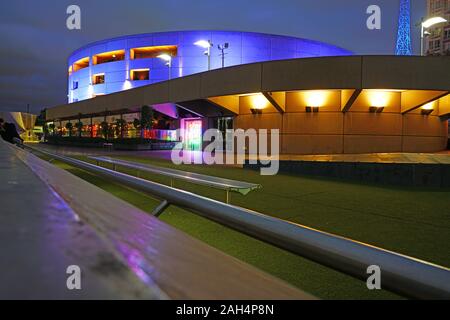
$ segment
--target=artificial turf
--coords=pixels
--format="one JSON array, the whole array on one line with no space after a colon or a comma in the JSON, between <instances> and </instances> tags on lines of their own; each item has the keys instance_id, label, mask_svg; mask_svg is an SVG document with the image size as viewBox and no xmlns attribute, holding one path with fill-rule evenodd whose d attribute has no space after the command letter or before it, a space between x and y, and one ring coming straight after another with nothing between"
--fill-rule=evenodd
<instances>
[{"instance_id":1,"label":"artificial turf","mask_svg":"<svg viewBox=\"0 0 450 320\"><path fill-rule=\"evenodd\" d=\"M314 228L350 238L446 266L450 266L450 189L427 189L379 186L299 176L291 176L280 174L276 176L260 176L259 172L232 167L189 165L176 166L165 160L137 156L131 157L127 156L119 158L147 163L262 184L263 188L244 196L232 193L232 204L248 208L270 215ZM282 279L320 298L331 299L390 299L399 297L384 290L369 291L365 283L237 232L182 209L171 206L161 216L162 220L216 248ZM157 205L158 201L140 192L132 190L67 165L58 164L67 170L147 212L151 212ZM175 187L223 201L225 197L224 191L177 181ZM144 173L140 173L140 177L167 184L170 182L167 178ZM118 169L123 172L136 175L136 171Z\"/></svg>"}]
</instances>

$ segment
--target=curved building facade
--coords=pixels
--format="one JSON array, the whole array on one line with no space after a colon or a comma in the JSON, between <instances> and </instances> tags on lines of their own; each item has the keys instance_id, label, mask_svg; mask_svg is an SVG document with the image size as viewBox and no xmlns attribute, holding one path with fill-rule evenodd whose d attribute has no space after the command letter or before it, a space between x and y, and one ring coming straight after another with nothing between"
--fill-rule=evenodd
<instances>
[{"instance_id":1,"label":"curved building facade","mask_svg":"<svg viewBox=\"0 0 450 320\"><path fill-rule=\"evenodd\" d=\"M350 51L328 44L316 41L291 37L257 33L226 31L179 31L126 36L100 41L84 46L73 53L68 60L68 103L80 101L99 96L193 74L213 69L257 62L309 57L352 55ZM211 48L207 48L209 42Z\"/></svg>"},{"instance_id":2,"label":"curved building facade","mask_svg":"<svg viewBox=\"0 0 450 320\"><path fill-rule=\"evenodd\" d=\"M191 149L199 150L202 146L201 135L206 129L216 128L223 132L228 129L278 129L280 134L280 152L285 155L296 154L343 154L393 152L433 152L446 150L450 112L450 59L446 57L358 56L326 57L269 61L229 67L183 77L47 109L46 118L56 126L59 135L66 135L67 123L81 121L83 125L83 136L101 137L101 123L105 121L114 129L118 119L126 122L124 137L133 137L133 120L139 119L142 106L150 106L159 114L153 127L158 131L145 133L145 137L161 140L181 139ZM170 134L177 128L186 129L186 136L173 138Z\"/></svg>"}]
</instances>

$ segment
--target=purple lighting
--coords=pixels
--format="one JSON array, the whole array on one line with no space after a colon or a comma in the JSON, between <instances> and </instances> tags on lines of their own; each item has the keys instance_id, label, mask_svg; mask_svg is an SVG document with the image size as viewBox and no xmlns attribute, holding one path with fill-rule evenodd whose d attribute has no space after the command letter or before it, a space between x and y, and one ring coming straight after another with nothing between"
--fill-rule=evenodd
<instances>
[{"instance_id":1,"label":"purple lighting","mask_svg":"<svg viewBox=\"0 0 450 320\"><path fill-rule=\"evenodd\" d=\"M84 100L99 95L121 91L196 73L207 71L209 67L213 69L221 68L223 63L217 44L228 43L224 65L228 67L236 65L266 61L310 57L352 55L350 51L326 43L298 38L258 33L225 31L181 31L125 36L96 42L83 47L74 52L69 58L69 90L68 94L69 103ZM141 70L148 69L148 77L140 80L129 79L130 70ZM91 78L93 74L104 74L104 83L91 86ZM210 54L206 59L204 49L207 42L215 45L207 48ZM123 59L117 56L116 52L124 54ZM167 60L171 60L168 71Z\"/></svg>"}]
</instances>

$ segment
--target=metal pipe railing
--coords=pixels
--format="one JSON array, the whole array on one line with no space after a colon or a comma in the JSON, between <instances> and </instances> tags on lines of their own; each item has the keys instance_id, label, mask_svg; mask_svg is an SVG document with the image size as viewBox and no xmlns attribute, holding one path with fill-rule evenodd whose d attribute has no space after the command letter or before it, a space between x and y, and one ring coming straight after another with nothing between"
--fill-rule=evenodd
<instances>
[{"instance_id":1,"label":"metal pipe railing","mask_svg":"<svg viewBox=\"0 0 450 320\"><path fill-rule=\"evenodd\" d=\"M381 270L381 284L382 288L410 298L429 299L450 299L450 269L390 251L297 224L275 218L247 209L230 205L188 192L101 167L79 160L55 154L27 146L27 148L36 151L73 166L102 176L132 188L148 193L169 203L195 212L204 217L263 241L362 280L367 280L367 268L372 265L378 265Z\"/></svg>"}]
</instances>

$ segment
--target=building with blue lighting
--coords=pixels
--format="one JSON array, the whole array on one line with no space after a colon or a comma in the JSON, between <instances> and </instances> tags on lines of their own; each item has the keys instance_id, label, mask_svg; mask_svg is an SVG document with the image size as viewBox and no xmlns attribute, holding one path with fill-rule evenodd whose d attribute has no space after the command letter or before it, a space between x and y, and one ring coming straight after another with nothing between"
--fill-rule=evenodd
<instances>
[{"instance_id":1,"label":"building with blue lighting","mask_svg":"<svg viewBox=\"0 0 450 320\"><path fill-rule=\"evenodd\" d=\"M86 141L114 141L114 148L127 147L136 139L153 148L153 144L181 141L188 150L201 150L203 146L202 135L208 129L217 129L225 135L228 129L259 130L279 130L280 154L333 154L395 152L433 152L445 150L447 146L450 111L449 60L445 57L383 56L356 56L341 48L315 41L289 37L255 33L216 31L182 31L128 36L101 41L86 46L73 53L69 59L69 103L47 108L46 117L49 136L57 143L71 141L74 135Z\"/></svg>"},{"instance_id":2,"label":"building with blue lighting","mask_svg":"<svg viewBox=\"0 0 450 320\"><path fill-rule=\"evenodd\" d=\"M179 31L126 36L99 41L85 46L77 50L69 57L68 64L69 75L68 82L68 103L85 100L94 97L142 86L218 68L264 61L309 57L352 55L350 51L328 44L316 41L291 37L257 33L228 31ZM208 50L208 42L212 45Z\"/></svg>"}]
</instances>

